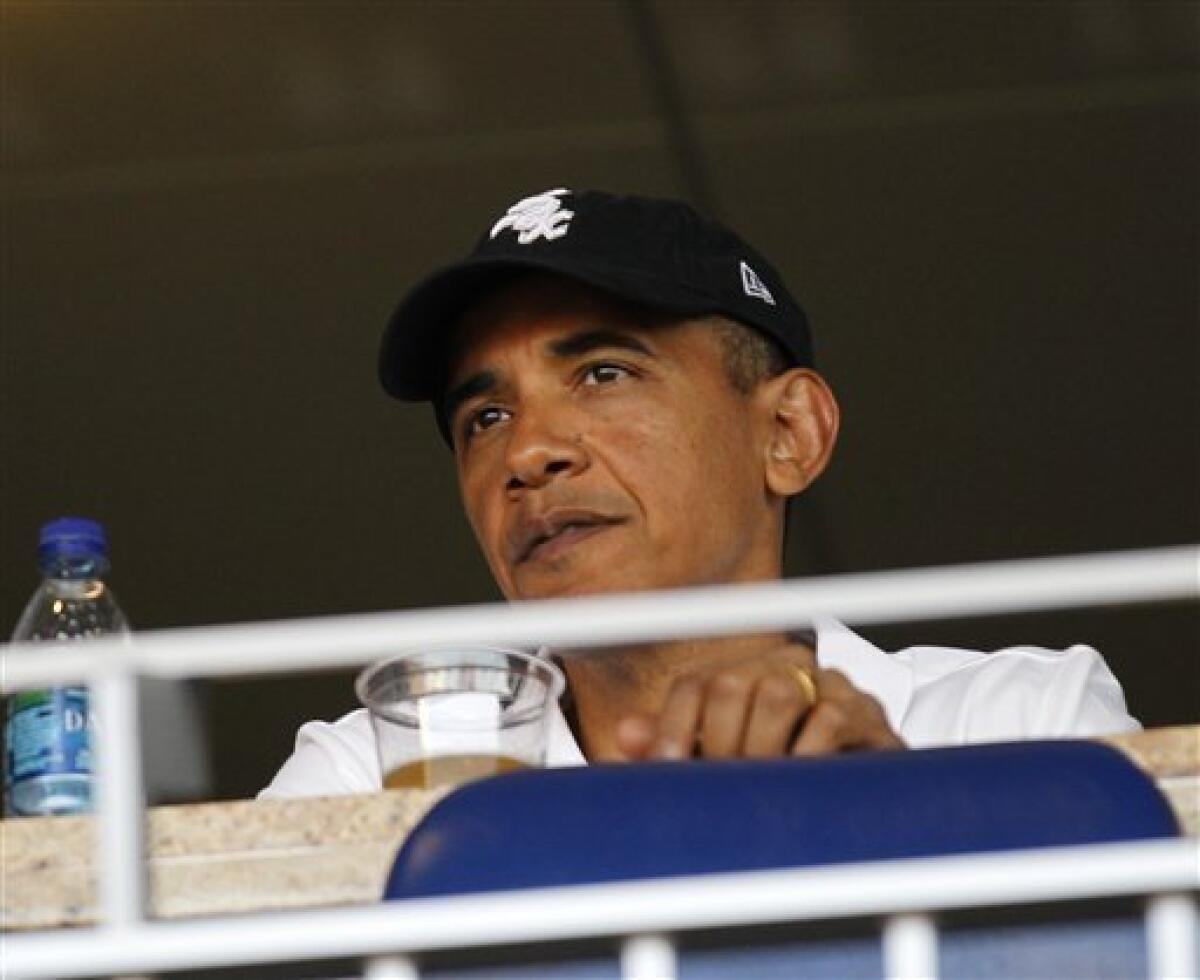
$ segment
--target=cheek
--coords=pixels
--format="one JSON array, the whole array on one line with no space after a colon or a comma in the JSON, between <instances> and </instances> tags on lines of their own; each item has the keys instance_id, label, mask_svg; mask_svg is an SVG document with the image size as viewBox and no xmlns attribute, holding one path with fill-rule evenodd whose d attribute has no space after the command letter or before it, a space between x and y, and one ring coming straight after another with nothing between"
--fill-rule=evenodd
<instances>
[{"instance_id":1,"label":"cheek","mask_svg":"<svg viewBox=\"0 0 1200 980\"><path fill-rule=\"evenodd\" d=\"M674 511L667 516L673 525L682 522L701 534L715 525L737 522L760 503L761 488L755 464L752 434L726 417L712 417L697 413L682 419L677 417L659 428L643 459L643 464L655 474L653 482L661 502Z\"/></svg>"},{"instance_id":2,"label":"cheek","mask_svg":"<svg viewBox=\"0 0 1200 980\"><path fill-rule=\"evenodd\" d=\"M604 445L613 475L642 506L652 521L667 519L674 523L682 516L687 517L695 502L705 498L707 486L711 479L710 448L703 426L694 419L647 406L631 423L628 416L601 425L597 430L596 445Z\"/></svg>"},{"instance_id":3,"label":"cheek","mask_svg":"<svg viewBox=\"0 0 1200 980\"><path fill-rule=\"evenodd\" d=\"M488 493L487 482L475 468L469 473L460 467L459 473L460 499L469 523L481 548L490 564L494 565L494 553L498 547L500 523L503 515L498 495L494 492Z\"/></svg>"}]
</instances>

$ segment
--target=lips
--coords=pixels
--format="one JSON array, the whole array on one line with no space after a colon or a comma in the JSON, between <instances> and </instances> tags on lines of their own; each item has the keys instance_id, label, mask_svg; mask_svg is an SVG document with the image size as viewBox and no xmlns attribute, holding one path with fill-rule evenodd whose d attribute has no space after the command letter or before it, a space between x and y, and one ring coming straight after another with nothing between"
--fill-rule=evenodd
<instances>
[{"instance_id":1,"label":"lips","mask_svg":"<svg viewBox=\"0 0 1200 980\"><path fill-rule=\"evenodd\" d=\"M613 517L585 509L571 508L560 508L537 515L520 518L509 533L507 546L510 564L519 565L545 553L557 543L565 543L580 539L602 529L624 523L624 518Z\"/></svg>"}]
</instances>

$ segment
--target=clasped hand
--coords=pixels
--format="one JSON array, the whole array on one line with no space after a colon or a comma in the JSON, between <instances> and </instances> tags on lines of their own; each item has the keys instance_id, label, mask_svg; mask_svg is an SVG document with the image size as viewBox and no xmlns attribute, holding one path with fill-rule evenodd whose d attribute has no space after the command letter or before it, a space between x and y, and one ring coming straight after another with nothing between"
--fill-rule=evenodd
<instances>
[{"instance_id":1,"label":"clasped hand","mask_svg":"<svg viewBox=\"0 0 1200 980\"><path fill-rule=\"evenodd\" d=\"M818 668L810 648L791 644L762 655L705 672L688 674L673 681L658 715L634 714L621 719L616 730L617 747L628 760L700 758L721 759L741 757L816 756L857 749L901 749L906 745L891 728L879 701L854 686L840 670ZM797 670L806 672L813 685L798 677Z\"/></svg>"}]
</instances>

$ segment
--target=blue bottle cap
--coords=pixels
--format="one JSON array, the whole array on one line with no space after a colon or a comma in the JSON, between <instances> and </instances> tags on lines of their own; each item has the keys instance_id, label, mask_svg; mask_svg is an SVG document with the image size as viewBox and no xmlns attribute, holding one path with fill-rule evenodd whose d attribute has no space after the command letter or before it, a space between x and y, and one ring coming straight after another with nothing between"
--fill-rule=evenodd
<instances>
[{"instance_id":1,"label":"blue bottle cap","mask_svg":"<svg viewBox=\"0 0 1200 980\"><path fill-rule=\"evenodd\" d=\"M108 557L108 543L103 525L96 521L83 518L64 517L47 523L42 526L39 539L38 556L40 564L57 558L76 559L91 559L106 562Z\"/></svg>"}]
</instances>

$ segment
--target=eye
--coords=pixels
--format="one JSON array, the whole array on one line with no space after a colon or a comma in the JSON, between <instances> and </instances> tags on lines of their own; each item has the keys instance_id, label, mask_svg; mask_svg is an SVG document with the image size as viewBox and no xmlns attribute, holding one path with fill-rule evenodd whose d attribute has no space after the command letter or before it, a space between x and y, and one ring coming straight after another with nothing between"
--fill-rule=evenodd
<instances>
[{"instance_id":1,"label":"eye","mask_svg":"<svg viewBox=\"0 0 1200 980\"><path fill-rule=\"evenodd\" d=\"M604 362L591 365L586 368L583 375L583 384L594 386L611 384L623 378L631 376L632 372L627 368L616 364Z\"/></svg>"},{"instance_id":2,"label":"eye","mask_svg":"<svg viewBox=\"0 0 1200 980\"><path fill-rule=\"evenodd\" d=\"M465 438L469 438L482 432L505 420L509 414L507 410L494 406L486 406L468 414L465 419L463 429Z\"/></svg>"}]
</instances>

